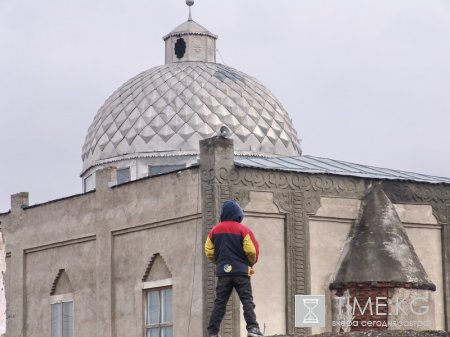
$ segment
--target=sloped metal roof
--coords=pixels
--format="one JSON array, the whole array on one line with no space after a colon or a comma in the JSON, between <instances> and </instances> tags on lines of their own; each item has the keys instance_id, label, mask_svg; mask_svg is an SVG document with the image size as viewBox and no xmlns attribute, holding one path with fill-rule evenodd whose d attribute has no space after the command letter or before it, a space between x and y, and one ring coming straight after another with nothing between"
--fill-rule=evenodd
<instances>
[{"instance_id":1,"label":"sloped metal roof","mask_svg":"<svg viewBox=\"0 0 450 337\"><path fill-rule=\"evenodd\" d=\"M170 32L170 33L163 37L164 42L167 39L172 36L193 35L204 35L209 36L217 40L218 36L212 33L204 27L192 20L189 20L180 25Z\"/></svg>"},{"instance_id":2,"label":"sloped metal roof","mask_svg":"<svg viewBox=\"0 0 450 337\"><path fill-rule=\"evenodd\" d=\"M403 180L408 181L423 182L435 184L450 184L450 178L432 176L428 175L377 167L358 164L306 155L300 156L292 156L269 158L241 157L236 157L235 162L235 166L257 168L271 170L289 171L316 174L329 174L376 179Z\"/></svg>"}]
</instances>

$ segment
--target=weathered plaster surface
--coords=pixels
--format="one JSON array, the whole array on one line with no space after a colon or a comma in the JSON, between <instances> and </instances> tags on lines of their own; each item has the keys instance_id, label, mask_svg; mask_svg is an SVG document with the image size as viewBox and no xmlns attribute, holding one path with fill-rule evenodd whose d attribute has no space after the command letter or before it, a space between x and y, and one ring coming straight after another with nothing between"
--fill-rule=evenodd
<instances>
[{"instance_id":1,"label":"weathered plaster surface","mask_svg":"<svg viewBox=\"0 0 450 337\"><path fill-rule=\"evenodd\" d=\"M249 191L249 199L248 203L244 206L246 212L256 212L264 214L265 213L276 213L274 214L280 213L279 208L275 205L274 200L274 196L273 192L267 192Z\"/></svg>"},{"instance_id":2,"label":"weathered plaster surface","mask_svg":"<svg viewBox=\"0 0 450 337\"><path fill-rule=\"evenodd\" d=\"M339 260L341 250L346 241L351 224L343 222L331 222L310 220L310 240L314 243L310 245L311 277L311 294L322 295L326 295L326 307L330 309L332 307L332 303L329 289L329 285ZM331 310L327 310L326 317L327 326L324 328L313 328L312 333L319 333L331 331L331 320L332 322Z\"/></svg>"},{"instance_id":3,"label":"weathered plaster surface","mask_svg":"<svg viewBox=\"0 0 450 337\"><path fill-rule=\"evenodd\" d=\"M411 228L406 227L406 230L412 244L425 270L433 282L436 286L436 290L434 293L434 299L435 325L436 329L441 330L445 329L445 322L444 289L444 283L442 252L442 241L440 228L430 228L426 227L420 228L415 227Z\"/></svg>"},{"instance_id":4,"label":"weathered plaster surface","mask_svg":"<svg viewBox=\"0 0 450 337\"><path fill-rule=\"evenodd\" d=\"M357 218L361 203L361 200L357 199L353 199L334 197L333 198L327 197L320 197L320 203L321 207L317 211L314 216L316 217L320 217L335 218L353 220Z\"/></svg>"},{"instance_id":5,"label":"weathered plaster surface","mask_svg":"<svg viewBox=\"0 0 450 337\"><path fill-rule=\"evenodd\" d=\"M286 307L285 248L284 243L285 229L285 222L283 218L274 218L255 216L248 216L245 220L247 225L252 229L261 246L260 258L258 262L255 266L255 273L252 277L253 296L255 301L257 318L262 329L266 328L266 333L271 334L279 334L286 333ZM241 315L241 336L244 336L246 331L244 318Z\"/></svg>"},{"instance_id":6,"label":"weathered plaster surface","mask_svg":"<svg viewBox=\"0 0 450 337\"><path fill-rule=\"evenodd\" d=\"M438 221L434 215L431 205L421 205L399 204L393 204L400 218L403 223L420 224L434 225L438 225Z\"/></svg>"},{"instance_id":7,"label":"weathered plaster surface","mask_svg":"<svg viewBox=\"0 0 450 337\"><path fill-rule=\"evenodd\" d=\"M360 200L354 199L321 197L320 202L320 207L314 216L310 216L309 224L310 244L311 278L311 294L325 294L329 308L331 308L331 300L328 288L330 281L351 226L352 222L356 220L359 210ZM430 211L430 206L407 204L395 204L396 209L400 209L399 218L405 222L406 231L413 246L428 275L436 286L437 290L434 295L434 301L435 323L436 329L445 329L443 269L441 237L440 226L436 226L436 219ZM313 328L313 333L319 333L332 330L330 323L325 329ZM327 311L327 322L331 322L331 311ZM412 227L408 224L416 224Z\"/></svg>"},{"instance_id":8,"label":"weathered plaster surface","mask_svg":"<svg viewBox=\"0 0 450 337\"><path fill-rule=\"evenodd\" d=\"M26 302L25 310L26 324L26 331L34 331L43 336L51 336L50 325L50 306L52 298L50 291L51 287L59 268L64 268L74 290L73 297L75 314L74 319L74 334L86 336L96 329L96 291L95 293L96 283L95 277L96 267L92 260L92 256L95 256L96 245L94 239L80 243L58 247L46 250L30 251L25 254L25 269L24 273L25 279L25 291L24 295ZM75 256L78 258L70 258Z\"/></svg>"},{"instance_id":9,"label":"weathered plaster surface","mask_svg":"<svg viewBox=\"0 0 450 337\"><path fill-rule=\"evenodd\" d=\"M286 333L286 286L285 225L285 214L279 214L278 209L273 202L273 192L250 192L250 200L245 209L246 216L243 222L251 228L260 245L260 257L258 262L255 266L255 273L252 277L253 294L255 301L257 318L262 330L265 328L265 334L281 334ZM244 336L246 332L244 319L241 311L241 336Z\"/></svg>"},{"instance_id":10,"label":"weathered plaster surface","mask_svg":"<svg viewBox=\"0 0 450 337\"><path fill-rule=\"evenodd\" d=\"M6 273L7 284L8 316L7 337L21 337L32 332L37 335L49 335L50 289L59 269L64 268L73 286L75 335L109 337L115 336L116 320L121 322L119 329L127 329L127 335L141 335L143 331L143 317L138 314L130 317L127 310L130 303L136 305L136 297L142 302L142 278L152 255L158 251L163 255L173 275L174 305L174 319L177 323L174 336L199 336L202 332L202 284L200 275L201 265L201 206L199 202L199 182L197 168L176 173L133 182L110 188L107 183L114 179L114 170L106 170L98 173L96 191L78 196L23 209L19 206L25 199L20 196L13 198L12 213L2 217L2 231L5 237L9 268Z\"/></svg>"},{"instance_id":11,"label":"weathered plaster surface","mask_svg":"<svg viewBox=\"0 0 450 337\"><path fill-rule=\"evenodd\" d=\"M117 234L113 232L113 299L114 331L117 336L124 336L129 335L138 336L142 335L143 310L144 302L142 277L151 257L156 253L160 253L161 257L154 265L155 269L159 267L157 262L162 263L162 258L170 272L170 275L161 267L154 273L150 273L151 279L156 280L167 279L172 273L173 299L175 300L173 308L175 336L185 336L190 322L193 332L199 332L201 317L201 284L200 263L203 252L196 234L200 227L200 219L190 219L177 224L169 224L153 228L142 228L141 230Z\"/></svg>"}]
</instances>

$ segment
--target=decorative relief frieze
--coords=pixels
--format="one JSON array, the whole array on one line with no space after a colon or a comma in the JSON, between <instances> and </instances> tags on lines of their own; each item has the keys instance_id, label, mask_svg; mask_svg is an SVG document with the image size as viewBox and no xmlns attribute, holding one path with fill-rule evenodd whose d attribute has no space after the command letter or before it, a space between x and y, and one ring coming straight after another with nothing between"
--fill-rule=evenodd
<instances>
[{"instance_id":1,"label":"decorative relief frieze","mask_svg":"<svg viewBox=\"0 0 450 337\"><path fill-rule=\"evenodd\" d=\"M383 182L383 188L391 200L395 203L409 203L430 204L433 209L433 213L436 217L439 223L444 224L450 222L450 217L447 212L447 208L450 203L450 186L444 186L425 184L401 182L403 183Z\"/></svg>"},{"instance_id":2,"label":"decorative relief frieze","mask_svg":"<svg viewBox=\"0 0 450 337\"><path fill-rule=\"evenodd\" d=\"M291 195L290 191L286 191L282 190L284 191L278 191L274 192L274 197L273 201L277 206L281 213L282 212L290 212L291 208Z\"/></svg>"},{"instance_id":3,"label":"decorative relief frieze","mask_svg":"<svg viewBox=\"0 0 450 337\"><path fill-rule=\"evenodd\" d=\"M203 182L206 182L202 186L203 220L203 229L202 242L204 241L215 222L215 201L214 195L215 187L209 182L214 179L214 170L208 170L206 175L202 173ZM207 323L208 325L209 316L212 311L214 304L215 285L214 266L209 262L203 253L203 259L204 271L203 275L204 291L204 309L205 307L204 316L204 331L206 331ZM209 173L212 171L212 180Z\"/></svg>"},{"instance_id":4,"label":"decorative relief frieze","mask_svg":"<svg viewBox=\"0 0 450 337\"><path fill-rule=\"evenodd\" d=\"M250 200L249 194L249 190L245 189L235 188L237 187L232 187L231 197L230 199L234 200L239 203L239 204L244 210Z\"/></svg>"},{"instance_id":5,"label":"decorative relief frieze","mask_svg":"<svg viewBox=\"0 0 450 337\"><path fill-rule=\"evenodd\" d=\"M321 205L320 199L321 195L319 192L306 191L304 197L304 205L306 209L306 213L310 215L312 215L316 214L319 209Z\"/></svg>"},{"instance_id":6,"label":"decorative relief frieze","mask_svg":"<svg viewBox=\"0 0 450 337\"><path fill-rule=\"evenodd\" d=\"M310 175L298 173L276 172L242 168L235 168L231 170L224 168L220 168L216 181L220 184L227 184L264 190L282 190L286 189L307 191L337 195L345 195L354 197L356 193L362 197L366 189L366 185L362 179L358 179L347 177L341 177L322 175ZM204 181L211 179L209 172L203 172Z\"/></svg>"},{"instance_id":7,"label":"decorative relief frieze","mask_svg":"<svg viewBox=\"0 0 450 337\"><path fill-rule=\"evenodd\" d=\"M446 214L446 219L449 220L450 223L450 201L446 206L446 210L447 208L446 212L447 216Z\"/></svg>"},{"instance_id":8,"label":"decorative relief frieze","mask_svg":"<svg viewBox=\"0 0 450 337\"><path fill-rule=\"evenodd\" d=\"M308 229L307 231L308 221L305 212L303 200L303 191L292 191L292 206L291 210L292 218L292 223L294 238L290 244L295 267L291 278L293 282L293 287L295 295L302 294L310 294L309 275L309 240ZM295 334L300 335L307 335L309 331L305 328L295 328ZM293 304L291 301L291 307Z\"/></svg>"},{"instance_id":9,"label":"decorative relief frieze","mask_svg":"<svg viewBox=\"0 0 450 337\"><path fill-rule=\"evenodd\" d=\"M215 173L214 169L203 169L201 172L201 174L202 182L210 184L212 183L216 180Z\"/></svg>"}]
</instances>

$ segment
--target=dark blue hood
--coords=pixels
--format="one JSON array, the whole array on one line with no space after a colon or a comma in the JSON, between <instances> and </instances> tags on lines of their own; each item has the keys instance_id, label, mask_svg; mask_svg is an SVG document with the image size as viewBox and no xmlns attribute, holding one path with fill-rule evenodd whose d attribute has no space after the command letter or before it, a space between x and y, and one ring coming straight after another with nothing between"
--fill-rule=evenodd
<instances>
[{"instance_id":1,"label":"dark blue hood","mask_svg":"<svg viewBox=\"0 0 450 337\"><path fill-rule=\"evenodd\" d=\"M242 208L240 207L238 203L232 200L227 200L229 201L225 201L222 207L220 218L221 221L231 221L242 222L244 215Z\"/></svg>"}]
</instances>

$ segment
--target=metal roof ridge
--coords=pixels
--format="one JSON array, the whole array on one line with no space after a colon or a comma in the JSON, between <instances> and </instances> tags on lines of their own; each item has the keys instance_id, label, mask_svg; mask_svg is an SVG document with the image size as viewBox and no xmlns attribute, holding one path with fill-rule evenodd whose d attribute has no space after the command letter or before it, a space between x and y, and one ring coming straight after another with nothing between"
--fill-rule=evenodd
<instances>
[{"instance_id":1,"label":"metal roof ridge","mask_svg":"<svg viewBox=\"0 0 450 337\"><path fill-rule=\"evenodd\" d=\"M356 176L366 178L397 180L412 181L438 184L436 183L450 184L450 178L400 170L354 163L327 158L319 157L308 155L295 155L293 156L279 156L271 158L264 158L264 163L257 161L250 160L241 163L239 162L250 158L244 157L236 158L235 161L238 165L249 167L259 167L265 169L270 169L286 171L293 171L309 173L317 173ZM298 167L284 167L284 163L288 163L294 165ZM273 167L268 166L267 163L272 163ZM315 167L305 167L305 165L310 165Z\"/></svg>"},{"instance_id":2,"label":"metal roof ridge","mask_svg":"<svg viewBox=\"0 0 450 337\"><path fill-rule=\"evenodd\" d=\"M448 180L450 181L450 177L437 176L426 174L416 172L401 170L384 167L373 166L364 164L353 163L329 158L318 157L309 155L304 155L304 157L315 158L326 159L343 163L348 164L362 166L377 170L381 169L383 170L387 170L400 173L407 175L418 175L422 177L427 177L443 179Z\"/></svg>"}]
</instances>

